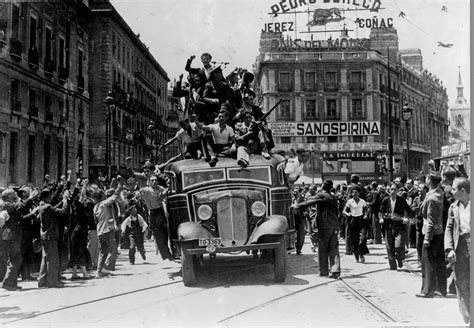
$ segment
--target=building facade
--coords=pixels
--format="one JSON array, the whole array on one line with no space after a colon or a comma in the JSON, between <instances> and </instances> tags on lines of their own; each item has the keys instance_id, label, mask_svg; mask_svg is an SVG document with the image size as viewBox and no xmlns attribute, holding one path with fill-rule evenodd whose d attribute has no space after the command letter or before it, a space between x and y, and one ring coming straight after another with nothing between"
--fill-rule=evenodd
<instances>
[{"instance_id":1,"label":"building facade","mask_svg":"<svg viewBox=\"0 0 474 328\"><path fill-rule=\"evenodd\" d=\"M166 72L151 54L146 46L132 30L115 9L108 1L89 2L92 13L90 59L91 101L92 99L90 126L90 175L92 179L119 169L125 162L125 158L130 156L136 169L141 168L145 159L150 159L154 162L160 162L164 160L157 146L168 138L165 115L168 108L167 95L167 86L169 79Z\"/></svg>"},{"instance_id":2,"label":"building facade","mask_svg":"<svg viewBox=\"0 0 474 328\"><path fill-rule=\"evenodd\" d=\"M388 117L391 112L392 137L394 148L394 176L407 175L406 158L410 158L410 171L419 172L430 158L436 155L447 136L447 95L439 80L421 71L423 67L405 63L410 61L410 56L399 52L397 31L392 28L371 30L370 39L351 39L344 32L339 39L317 40L292 40L277 32L261 32L260 51L255 68L256 84L263 97L263 107L266 112L281 99L280 104L269 118L277 149L289 150L303 147L311 151L312 155L305 169L305 174L313 181L329 178L337 182L346 182L352 173L358 173L363 181L382 181L386 178L389 130ZM406 101L413 110L408 126L402 119L401 110ZM410 153L406 150L407 126L410 131L409 143ZM430 123L434 130L428 129ZM431 144L424 146L431 139Z\"/></svg>"},{"instance_id":3,"label":"building facade","mask_svg":"<svg viewBox=\"0 0 474 328\"><path fill-rule=\"evenodd\" d=\"M80 1L70 1L58 2L40 2L6 1L0 4L0 82L4 87L0 88L0 186L41 185L46 174L56 180L68 170L72 171L73 177L81 175L88 170L88 141L90 96L88 92L89 28L86 19L88 11L87 5Z\"/></svg>"},{"instance_id":4,"label":"building facade","mask_svg":"<svg viewBox=\"0 0 474 328\"><path fill-rule=\"evenodd\" d=\"M450 108L450 125L449 129L450 133L449 143L451 144L463 142L470 141L470 107L466 99L465 99L463 90L464 90L461 77L461 73L459 71L458 76L457 97L456 99Z\"/></svg>"}]
</instances>

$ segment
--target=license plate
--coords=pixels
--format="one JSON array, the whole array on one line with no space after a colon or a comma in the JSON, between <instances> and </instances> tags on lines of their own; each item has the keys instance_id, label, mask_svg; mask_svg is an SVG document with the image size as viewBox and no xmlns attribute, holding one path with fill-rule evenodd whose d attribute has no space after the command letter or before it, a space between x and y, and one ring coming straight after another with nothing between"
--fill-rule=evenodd
<instances>
[{"instance_id":1,"label":"license plate","mask_svg":"<svg viewBox=\"0 0 474 328\"><path fill-rule=\"evenodd\" d=\"M208 245L217 246L221 246L222 244L221 239L219 238L210 238L206 239L199 239L199 246L210 246Z\"/></svg>"}]
</instances>

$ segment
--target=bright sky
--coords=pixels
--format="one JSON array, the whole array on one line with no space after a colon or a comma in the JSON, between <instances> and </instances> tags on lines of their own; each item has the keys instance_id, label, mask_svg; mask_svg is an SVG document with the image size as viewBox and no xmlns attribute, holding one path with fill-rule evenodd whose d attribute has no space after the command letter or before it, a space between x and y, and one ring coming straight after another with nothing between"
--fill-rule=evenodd
<instances>
[{"instance_id":1,"label":"bright sky","mask_svg":"<svg viewBox=\"0 0 474 328\"><path fill-rule=\"evenodd\" d=\"M151 52L166 71L171 80L183 73L187 58L191 55L196 55L194 66L200 66L199 55L204 52L213 54L213 60L220 62L230 62L225 73L236 67L251 69L257 55L260 32L266 22L281 22L294 20L295 14L280 15L275 18L268 14L272 5L278 4L281 0L161 0L147 1L111 0L111 2L132 29L149 48ZM376 16L380 18L392 18L399 37L399 48L420 48L423 56L423 67L442 80L447 89L450 107L455 100L457 93L458 72L460 67L465 97L470 105L470 41L469 0L380 0L382 9L378 12L360 11L345 12L347 28L355 30L349 32L349 37L368 37L369 29L356 28L354 21L356 17L365 18ZM323 0L314 0L309 6L309 10L320 8L342 7L341 3L323 3ZM303 31L307 20L307 13L297 14L298 29ZM319 33L314 35L314 39L328 39L330 33ZM341 29L343 22L329 24L326 29ZM454 44L451 48L438 47L438 42ZM298 33L296 38L306 39L308 34ZM302 6L296 10L307 10L308 6ZM398 16L402 10L405 15L404 19ZM363 3L363 0L353 0L357 3ZM321 26L312 30L324 30ZM447 12L440 10L446 5ZM335 33L332 38L338 37L340 33ZM295 32L289 35L295 38ZM356 7L347 5L348 9Z\"/></svg>"}]
</instances>

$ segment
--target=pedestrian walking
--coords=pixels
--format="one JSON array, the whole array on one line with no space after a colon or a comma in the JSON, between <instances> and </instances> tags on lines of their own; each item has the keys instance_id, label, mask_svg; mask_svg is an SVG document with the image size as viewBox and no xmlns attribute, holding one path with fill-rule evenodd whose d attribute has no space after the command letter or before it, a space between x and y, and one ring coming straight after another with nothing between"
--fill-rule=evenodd
<instances>
[{"instance_id":1,"label":"pedestrian walking","mask_svg":"<svg viewBox=\"0 0 474 328\"><path fill-rule=\"evenodd\" d=\"M338 236L339 229L337 198L331 191L333 187L333 181L327 180L323 183L322 190L308 200L295 205L296 208L304 208L317 205L316 227L318 230L318 254L319 272L320 276L328 276L335 279L339 278L341 273Z\"/></svg>"},{"instance_id":2,"label":"pedestrian walking","mask_svg":"<svg viewBox=\"0 0 474 328\"><path fill-rule=\"evenodd\" d=\"M344 213L348 219L347 242L351 245L352 251L357 262L365 263L365 255L370 253L367 247L367 204L364 200L360 198L359 188L352 188L352 197L347 202L345 206Z\"/></svg>"},{"instance_id":3,"label":"pedestrian walking","mask_svg":"<svg viewBox=\"0 0 474 328\"><path fill-rule=\"evenodd\" d=\"M390 270L397 270L397 264L399 268L403 268L403 261L405 257L405 248L407 237L407 231L406 226L409 222L408 215L411 215L411 210L404 198L398 195L398 188L396 184L392 183L389 189L390 194L383 199L379 214L380 223L384 232L387 254Z\"/></svg>"},{"instance_id":4,"label":"pedestrian walking","mask_svg":"<svg viewBox=\"0 0 474 328\"><path fill-rule=\"evenodd\" d=\"M459 306L460 311L463 317L464 322L468 324L470 321L470 231L470 181L465 178L455 178L452 191L455 201L451 206L448 213L448 219L446 229L444 236L444 247L449 261L454 264L454 278Z\"/></svg>"},{"instance_id":5,"label":"pedestrian walking","mask_svg":"<svg viewBox=\"0 0 474 328\"><path fill-rule=\"evenodd\" d=\"M141 215L137 211L137 205L131 202L129 209L130 214L123 222L121 226L121 230L123 235L128 235L130 241L129 244L129 261L131 265L135 264L135 256L136 250L138 250L143 260L146 261L146 257L144 245L144 233L148 226Z\"/></svg>"}]
</instances>

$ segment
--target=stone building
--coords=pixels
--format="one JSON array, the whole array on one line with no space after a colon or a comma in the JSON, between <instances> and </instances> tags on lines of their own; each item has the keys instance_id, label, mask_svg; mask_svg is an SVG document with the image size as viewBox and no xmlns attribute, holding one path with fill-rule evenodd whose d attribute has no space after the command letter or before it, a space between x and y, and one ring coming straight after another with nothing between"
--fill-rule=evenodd
<instances>
[{"instance_id":1,"label":"stone building","mask_svg":"<svg viewBox=\"0 0 474 328\"><path fill-rule=\"evenodd\" d=\"M111 4L107 1L90 1L90 7L92 14L90 56L91 113L90 126L90 175L93 179L101 175L106 175L109 170L118 170L124 163L126 157L131 156L133 160L133 166L137 169L141 168L144 160L148 158L155 162L163 161L162 154L157 151L157 145L165 141L167 137L167 128L165 122L165 115L168 107L167 98L167 84L169 80L166 72L150 53L148 48L133 31Z\"/></svg>"},{"instance_id":2,"label":"stone building","mask_svg":"<svg viewBox=\"0 0 474 328\"><path fill-rule=\"evenodd\" d=\"M88 171L88 150L89 115L90 98L88 93L89 31L86 19L88 11L87 5L80 1L71 0L59 2L36 2L4 1L0 6L0 84L4 87L0 88L0 185L42 185L44 174L48 174L55 180L71 169L74 177Z\"/></svg>"},{"instance_id":3,"label":"stone building","mask_svg":"<svg viewBox=\"0 0 474 328\"><path fill-rule=\"evenodd\" d=\"M338 182L346 182L352 173L358 173L363 181L385 181L387 167L387 145L389 133L388 116L391 111L392 135L394 150L394 176L406 175L406 126L402 119L401 110L406 101L411 105L413 117L407 122L413 138L410 138L410 170L417 173L428 160L436 155L447 136L447 95L439 80L424 71L420 71L422 62L412 63L411 52L399 52L397 31L393 28L371 29L370 38L358 39L349 38L344 32L339 39L317 40L293 40L277 32L261 32L260 51L255 67L255 84L263 96L263 107L266 112L281 99L280 105L269 117L277 149L289 150L304 147L312 152L311 160L306 164L305 172L310 181L317 182L328 177ZM420 53L415 52L414 59L419 58Z\"/></svg>"},{"instance_id":4,"label":"stone building","mask_svg":"<svg viewBox=\"0 0 474 328\"><path fill-rule=\"evenodd\" d=\"M464 90L461 77L461 73L459 71L458 76L457 97L456 99L450 108L450 138L449 143L452 144L466 141L470 141L470 107L466 99L465 99L463 90Z\"/></svg>"}]
</instances>

